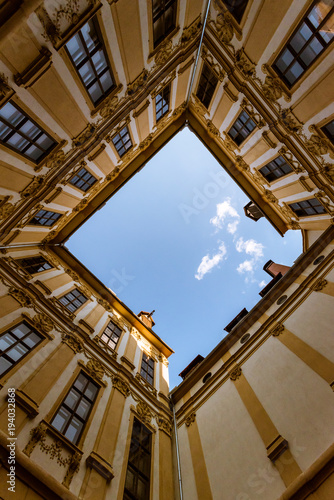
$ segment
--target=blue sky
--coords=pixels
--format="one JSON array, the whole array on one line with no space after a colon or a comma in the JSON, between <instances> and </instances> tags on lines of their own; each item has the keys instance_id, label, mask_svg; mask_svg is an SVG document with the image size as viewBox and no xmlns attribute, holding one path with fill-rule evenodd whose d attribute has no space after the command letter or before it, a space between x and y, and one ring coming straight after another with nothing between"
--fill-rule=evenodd
<instances>
[{"instance_id":1,"label":"blue sky","mask_svg":"<svg viewBox=\"0 0 334 500\"><path fill-rule=\"evenodd\" d=\"M154 309L155 332L176 351L170 359L170 388L182 382L178 375L198 353L205 357L225 335L224 327L245 307L249 310L260 300L259 292L271 278L262 268L269 259L290 266L303 250L300 231L290 231L282 238L264 217L256 223L244 216L243 207L249 200L192 132L186 128L176 136L99 211L86 222L67 242L68 247L106 286L111 288L125 304L137 314L142 310L150 311Z\"/></svg>"}]
</instances>

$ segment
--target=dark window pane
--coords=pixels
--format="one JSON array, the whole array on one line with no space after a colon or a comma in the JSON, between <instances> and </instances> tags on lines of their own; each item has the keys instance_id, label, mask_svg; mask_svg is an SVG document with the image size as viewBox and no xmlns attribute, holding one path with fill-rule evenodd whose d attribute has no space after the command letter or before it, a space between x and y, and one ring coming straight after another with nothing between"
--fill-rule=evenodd
<instances>
[{"instance_id":1,"label":"dark window pane","mask_svg":"<svg viewBox=\"0 0 334 500\"><path fill-rule=\"evenodd\" d=\"M74 291L69 292L58 300L66 307L66 308L72 312L76 311L81 305L85 303L88 299L76 289L72 290Z\"/></svg>"},{"instance_id":2,"label":"dark window pane","mask_svg":"<svg viewBox=\"0 0 334 500\"><path fill-rule=\"evenodd\" d=\"M84 168L82 168L70 181L70 183L79 189L85 192L97 182L97 179Z\"/></svg>"},{"instance_id":3,"label":"dark window pane","mask_svg":"<svg viewBox=\"0 0 334 500\"><path fill-rule=\"evenodd\" d=\"M126 126L117 134L113 137L112 141L120 157L122 157L125 153L128 150L132 147L132 143L130 135L127 126Z\"/></svg>"},{"instance_id":4,"label":"dark window pane","mask_svg":"<svg viewBox=\"0 0 334 500\"><path fill-rule=\"evenodd\" d=\"M299 79L316 59L326 48L330 44L333 38L334 1L326 2L320 0L315 1L305 17L294 32L289 41L279 55L274 63L273 67L289 87L290 87Z\"/></svg>"},{"instance_id":5,"label":"dark window pane","mask_svg":"<svg viewBox=\"0 0 334 500\"><path fill-rule=\"evenodd\" d=\"M334 143L334 119L332 120L321 128L321 129L331 142L333 145Z\"/></svg>"},{"instance_id":6,"label":"dark window pane","mask_svg":"<svg viewBox=\"0 0 334 500\"><path fill-rule=\"evenodd\" d=\"M133 423L133 427L129 454L123 499L140 500L149 500L151 458L151 432L135 418Z\"/></svg>"},{"instance_id":7,"label":"dark window pane","mask_svg":"<svg viewBox=\"0 0 334 500\"><path fill-rule=\"evenodd\" d=\"M240 23L248 3L248 0L223 0L223 1L227 8L231 13L238 23Z\"/></svg>"},{"instance_id":8,"label":"dark window pane","mask_svg":"<svg viewBox=\"0 0 334 500\"><path fill-rule=\"evenodd\" d=\"M175 27L176 18L177 0L152 0L153 27L153 35L154 47L156 47Z\"/></svg>"},{"instance_id":9,"label":"dark window pane","mask_svg":"<svg viewBox=\"0 0 334 500\"><path fill-rule=\"evenodd\" d=\"M24 357L29 352L42 341L43 338L32 328L27 323L23 322L0 335L0 373L1 375L7 371Z\"/></svg>"},{"instance_id":10,"label":"dark window pane","mask_svg":"<svg viewBox=\"0 0 334 500\"><path fill-rule=\"evenodd\" d=\"M33 274L41 272L45 270L53 268L52 267L50 263L45 260L42 256L36 256L38 257L34 257L23 259L18 259L17 261L21 267L23 267L28 273Z\"/></svg>"},{"instance_id":11,"label":"dark window pane","mask_svg":"<svg viewBox=\"0 0 334 500\"><path fill-rule=\"evenodd\" d=\"M260 173L270 182L271 182L290 173L294 170L288 165L283 157L279 155L279 157L273 160L263 167L259 169Z\"/></svg>"},{"instance_id":12,"label":"dark window pane","mask_svg":"<svg viewBox=\"0 0 334 500\"><path fill-rule=\"evenodd\" d=\"M29 224L38 225L51 226L60 218L62 214L58 213L56 213L44 210L39 210L35 215L29 222Z\"/></svg>"},{"instance_id":13,"label":"dark window pane","mask_svg":"<svg viewBox=\"0 0 334 500\"><path fill-rule=\"evenodd\" d=\"M326 211L324 207L319 201L319 200L312 198L314 199L305 200L295 203L289 204L290 208L295 212L298 217L309 216L325 213L326 213Z\"/></svg>"},{"instance_id":14,"label":"dark window pane","mask_svg":"<svg viewBox=\"0 0 334 500\"><path fill-rule=\"evenodd\" d=\"M65 46L75 68L93 103L96 104L102 100L115 86L114 80L108 58L105 49L102 36L97 21L93 18L84 25Z\"/></svg>"},{"instance_id":15,"label":"dark window pane","mask_svg":"<svg viewBox=\"0 0 334 500\"><path fill-rule=\"evenodd\" d=\"M55 147L56 142L34 122L13 103L9 100L0 110L0 142L33 161L38 162L50 152Z\"/></svg>"},{"instance_id":16,"label":"dark window pane","mask_svg":"<svg viewBox=\"0 0 334 500\"><path fill-rule=\"evenodd\" d=\"M155 98L156 110L156 121L158 121L169 111L170 93L170 85L166 86L162 91L157 94Z\"/></svg>"},{"instance_id":17,"label":"dark window pane","mask_svg":"<svg viewBox=\"0 0 334 500\"><path fill-rule=\"evenodd\" d=\"M52 426L59 430L63 434L72 442L76 444L79 439L97 396L98 390L98 386L85 374L81 372L75 381L56 413L51 422Z\"/></svg>"},{"instance_id":18,"label":"dark window pane","mask_svg":"<svg viewBox=\"0 0 334 500\"><path fill-rule=\"evenodd\" d=\"M255 128L256 126L255 122L253 121L245 111L242 111L228 132L228 134L234 141L238 146L246 139Z\"/></svg>"},{"instance_id":19,"label":"dark window pane","mask_svg":"<svg viewBox=\"0 0 334 500\"><path fill-rule=\"evenodd\" d=\"M206 108L208 108L217 85L218 79L214 72L210 68L207 64L204 64L201 76L200 78L196 95Z\"/></svg>"},{"instance_id":20,"label":"dark window pane","mask_svg":"<svg viewBox=\"0 0 334 500\"><path fill-rule=\"evenodd\" d=\"M154 379L154 362L155 361L150 358L144 353L143 353L141 369L141 375L146 381L152 385L153 385Z\"/></svg>"}]
</instances>

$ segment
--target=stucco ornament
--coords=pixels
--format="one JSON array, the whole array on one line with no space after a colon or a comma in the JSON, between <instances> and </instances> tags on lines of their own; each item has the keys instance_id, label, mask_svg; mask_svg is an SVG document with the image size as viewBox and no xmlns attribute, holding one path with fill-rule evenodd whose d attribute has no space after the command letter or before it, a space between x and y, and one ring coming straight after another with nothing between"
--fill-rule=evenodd
<instances>
[{"instance_id":1,"label":"stucco ornament","mask_svg":"<svg viewBox=\"0 0 334 500\"><path fill-rule=\"evenodd\" d=\"M309 151L314 154L318 156L321 156L327 154L329 149L328 146L327 140L320 137L320 136L314 134L306 141L306 145Z\"/></svg>"},{"instance_id":2,"label":"stucco ornament","mask_svg":"<svg viewBox=\"0 0 334 500\"><path fill-rule=\"evenodd\" d=\"M156 54L154 59L155 63L157 66L161 66L167 61L173 50L173 45L172 40L168 39L170 40L166 40L161 44L160 49L157 54Z\"/></svg>"},{"instance_id":3,"label":"stucco ornament","mask_svg":"<svg viewBox=\"0 0 334 500\"><path fill-rule=\"evenodd\" d=\"M9 294L19 302L22 307L31 307L33 303L30 297L25 291L18 289L14 287L10 287L9 290Z\"/></svg>"},{"instance_id":4,"label":"stucco ornament","mask_svg":"<svg viewBox=\"0 0 334 500\"><path fill-rule=\"evenodd\" d=\"M39 330L43 332L48 333L53 330L54 325L51 319L46 315L41 313L42 314L36 314L33 318L33 322L35 327Z\"/></svg>"},{"instance_id":5,"label":"stucco ornament","mask_svg":"<svg viewBox=\"0 0 334 500\"><path fill-rule=\"evenodd\" d=\"M130 395L131 391L130 392L130 387L127 381L116 375L113 378L112 383L113 387L126 397L127 397Z\"/></svg>"},{"instance_id":6,"label":"stucco ornament","mask_svg":"<svg viewBox=\"0 0 334 500\"><path fill-rule=\"evenodd\" d=\"M232 370L229 374L230 379L233 381L235 381L241 377L242 371L241 367L238 366Z\"/></svg>"},{"instance_id":7,"label":"stucco ornament","mask_svg":"<svg viewBox=\"0 0 334 500\"><path fill-rule=\"evenodd\" d=\"M271 101L275 101L279 99L283 96L283 91L282 89L280 80L278 78L274 78L270 76L266 76L265 81L262 87L263 92L266 98Z\"/></svg>"},{"instance_id":8,"label":"stucco ornament","mask_svg":"<svg viewBox=\"0 0 334 500\"><path fill-rule=\"evenodd\" d=\"M285 329L284 325L280 324L278 324L271 330L271 334L276 337L283 333Z\"/></svg>"},{"instance_id":9,"label":"stucco ornament","mask_svg":"<svg viewBox=\"0 0 334 500\"><path fill-rule=\"evenodd\" d=\"M316 281L313 287L313 290L316 291L321 291L327 286L328 282L326 279L321 278Z\"/></svg>"},{"instance_id":10,"label":"stucco ornament","mask_svg":"<svg viewBox=\"0 0 334 500\"><path fill-rule=\"evenodd\" d=\"M197 413L193 412L185 419L185 424L188 428L192 423L194 423L196 418L196 414Z\"/></svg>"},{"instance_id":11,"label":"stucco ornament","mask_svg":"<svg viewBox=\"0 0 334 500\"><path fill-rule=\"evenodd\" d=\"M152 418L152 414L150 410L148 405L143 401L140 401L136 406L136 411L141 420L146 423L150 423Z\"/></svg>"},{"instance_id":12,"label":"stucco ornament","mask_svg":"<svg viewBox=\"0 0 334 500\"><path fill-rule=\"evenodd\" d=\"M233 38L234 32L233 26L229 18L229 14L227 13L223 13L225 14L220 13L217 17L215 25L216 25L216 29L220 40L225 43L227 43L231 42L232 38Z\"/></svg>"},{"instance_id":13,"label":"stucco ornament","mask_svg":"<svg viewBox=\"0 0 334 500\"><path fill-rule=\"evenodd\" d=\"M9 216L13 212L15 207L12 203L6 202L0 208L0 219L4 219Z\"/></svg>"}]
</instances>

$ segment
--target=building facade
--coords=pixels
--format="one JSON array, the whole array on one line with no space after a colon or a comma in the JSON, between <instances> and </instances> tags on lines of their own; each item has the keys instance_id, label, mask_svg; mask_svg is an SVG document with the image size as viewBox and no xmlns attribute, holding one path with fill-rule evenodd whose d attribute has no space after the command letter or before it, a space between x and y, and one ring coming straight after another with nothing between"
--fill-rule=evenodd
<instances>
[{"instance_id":1,"label":"building facade","mask_svg":"<svg viewBox=\"0 0 334 500\"><path fill-rule=\"evenodd\" d=\"M333 0L142 0L1 0L0 5L0 377L1 497L13 498L10 481L14 481L16 498L184 500L332 499L334 488L333 404L334 358L332 327L334 284L333 265L334 213ZM251 200L244 212L255 220L264 215L282 236L289 229L303 232L303 253L294 266L268 288L256 307L231 325L228 335L203 361L190 367L179 386L169 393L167 368L172 349L154 332L152 314L143 311L137 316L63 246L69 236L135 174L182 127L189 126ZM11 469L11 452L15 454L15 469Z\"/></svg>"}]
</instances>

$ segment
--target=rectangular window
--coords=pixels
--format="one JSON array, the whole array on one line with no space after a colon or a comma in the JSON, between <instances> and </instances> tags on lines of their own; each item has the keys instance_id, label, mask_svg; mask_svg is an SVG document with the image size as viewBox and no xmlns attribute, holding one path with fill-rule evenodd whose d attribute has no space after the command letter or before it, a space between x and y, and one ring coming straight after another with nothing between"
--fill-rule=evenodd
<instances>
[{"instance_id":1,"label":"rectangular window","mask_svg":"<svg viewBox=\"0 0 334 500\"><path fill-rule=\"evenodd\" d=\"M55 224L57 220L61 217L62 214L44 210L39 210L35 215L29 222L29 224L36 225L51 226Z\"/></svg>"},{"instance_id":2,"label":"rectangular window","mask_svg":"<svg viewBox=\"0 0 334 500\"><path fill-rule=\"evenodd\" d=\"M228 134L238 146L246 139L255 128L256 126L255 122L253 121L245 111L242 111L228 132Z\"/></svg>"},{"instance_id":3,"label":"rectangular window","mask_svg":"<svg viewBox=\"0 0 334 500\"><path fill-rule=\"evenodd\" d=\"M110 65L104 45L102 36L96 18L90 20L67 42L66 47L67 52L80 78L92 101L95 105L101 101L115 86L114 78L111 71Z\"/></svg>"},{"instance_id":4,"label":"rectangular window","mask_svg":"<svg viewBox=\"0 0 334 500\"><path fill-rule=\"evenodd\" d=\"M176 24L176 20L177 0L152 0L153 16L153 32L154 48L174 29Z\"/></svg>"},{"instance_id":5,"label":"rectangular window","mask_svg":"<svg viewBox=\"0 0 334 500\"><path fill-rule=\"evenodd\" d=\"M295 31L290 39L274 62L273 67L289 88L299 79L334 39L333 25L334 19L334 4L333 0L327 1L317 0L312 6Z\"/></svg>"},{"instance_id":6,"label":"rectangular window","mask_svg":"<svg viewBox=\"0 0 334 500\"><path fill-rule=\"evenodd\" d=\"M23 267L28 273L33 274L39 273L46 270L53 268L53 266L46 260L41 256L36 256L38 257L33 257L21 259L16 260L22 268Z\"/></svg>"},{"instance_id":7,"label":"rectangular window","mask_svg":"<svg viewBox=\"0 0 334 500\"><path fill-rule=\"evenodd\" d=\"M111 321L110 321L103 333L101 337L101 340L105 342L107 345L113 349L115 349L121 335L122 330L116 325Z\"/></svg>"},{"instance_id":8,"label":"rectangular window","mask_svg":"<svg viewBox=\"0 0 334 500\"><path fill-rule=\"evenodd\" d=\"M81 372L75 381L52 420L50 424L74 444L78 442L88 419L99 390L99 386L96 384L85 374Z\"/></svg>"},{"instance_id":9,"label":"rectangular window","mask_svg":"<svg viewBox=\"0 0 334 500\"><path fill-rule=\"evenodd\" d=\"M326 211L323 205L316 199L312 198L312 199L300 201L301 202L289 204L290 208L295 212L298 217L317 215L321 214L326 213Z\"/></svg>"},{"instance_id":10,"label":"rectangular window","mask_svg":"<svg viewBox=\"0 0 334 500\"><path fill-rule=\"evenodd\" d=\"M223 2L226 6L238 23L240 23L248 3L248 0L223 0Z\"/></svg>"},{"instance_id":11,"label":"rectangular window","mask_svg":"<svg viewBox=\"0 0 334 500\"><path fill-rule=\"evenodd\" d=\"M130 135L127 126L125 126L120 132L113 137L112 141L120 157L121 157L132 147L132 143Z\"/></svg>"},{"instance_id":12,"label":"rectangular window","mask_svg":"<svg viewBox=\"0 0 334 500\"><path fill-rule=\"evenodd\" d=\"M59 300L70 312L75 312L82 305L88 300L78 289L75 289L61 297Z\"/></svg>"},{"instance_id":13,"label":"rectangular window","mask_svg":"<svg viewBox=\"0 0 334 500\"><path fill-rule=\"evenodd\" d=\"M321 128L321 129L323 132L328 138L333 145L334 143L334 119L322 127Z\"/></svg>"},{"instance_id":14,"label":"rectangular window","mask_svg":"<svg viewBox=\"0 0 334 500\"><path fill-rule=\"evenodd\" d=\"M207 64L204 64L203 69L201 74L197 91L196 95L206 108L208 108L217 85L218 79L214 72L210 68Z\"/></svg>"},{"instance_id":15,"label":"rectangular window","mask_svg":"<svg viewBox=\"0 0 334 500\"><path fill-rule=\"evenodd\" d=\"M127 468L123 500L149 500L150 496L150 480L151 458L151 451L152 441L151 437L152 433L138 420L134 418L128 463Z\"/></svg>"},{"instance_id":16,"label":"rectangular window","mask_svg":"<svg viewBox=\"0 0 334 500\"><path fill-rule=\"evenodd\" d=\"M38 345L43 339L37 332L26 323L23 322L18 325L1 334L0 337L0 376L4 375L8 371L26 355Z\"/></svg>"},{"instance_id":17,"label":"rectangular window","mask_svg":"<svg viewBox=\"0 0 334 500\"><path fill-rule=\"evenodd\" d=\"M266 178L269 183L288 174L294 171L289 164L285 160L281 155L275 159L271 161L263 167L259 169L260 173Z\"/></svg>"},{"instance_id":18,"label":"rectangular window","mask_svg":"<svg viewBox=\"0 0 334 500\"><path fill-rule=\"evenodd\" d=\"M82 168L79 172L75 174L73 178L70 181L71 184L81 190L85 192L87 192L97 181L97 179L84 168Z\"/></svg>"},{"instance_id":19,"label":"rectangular window","mask_svg":"<svg viewBox=\"0 0 334 500\"><path fill-rule=\"evenodd\" d=\"M0 143L8 147L36 163L43 159L56 145L56 142L17 106L14 102L8 101L0 110Z\"/></svg>"},{"instance_id":20,"label":"rectangular window","mask_svg":"<svg viewBox=\"0 0 334 500\"><path fill-rule=\"evenodd\" d=\"M156 115L156 121L158 121L169 111L170 95L170 85L169 85L165 87L156 95L155 99Z\"/></svg>"},{"instance_id":21,"label":"rectangular window","mask_svg":"<svg viewBox=\"0 0 334 500\"><path fill-rule=\"evenodd\" d=\"M154 384L154 360L150 358L144 353L143 353L141 369L141 375L147 382L153 386Z\"/></svg>"}]
</instances>

